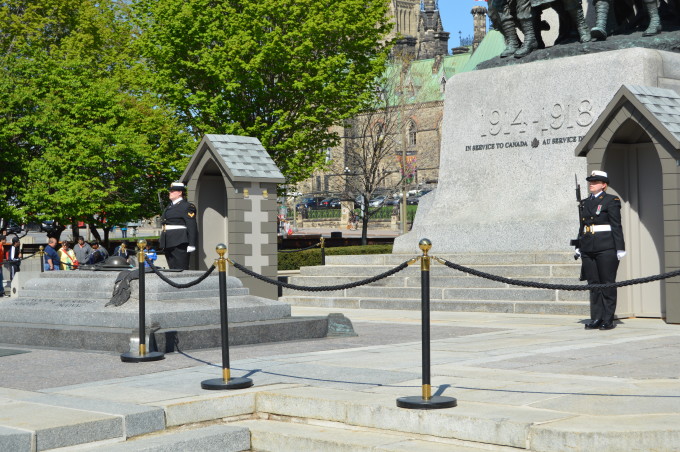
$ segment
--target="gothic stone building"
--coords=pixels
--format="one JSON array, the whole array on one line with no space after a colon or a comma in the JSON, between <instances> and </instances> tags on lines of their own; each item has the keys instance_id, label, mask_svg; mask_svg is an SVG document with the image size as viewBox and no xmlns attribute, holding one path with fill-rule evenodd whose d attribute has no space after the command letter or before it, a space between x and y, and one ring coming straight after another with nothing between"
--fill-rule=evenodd
<instances>
[{"instance_id":1,"label":"gothic stone building","mask_svg":"<svg viewBox=\"0 0 680 452\"><path fill-rule=\"evenodd\" d=\"M386 167L394 166L395 161L400 161L406 144L407 165L411 160L417 169L410 188L434 184L438 181L441 127L446 81L455 74L471 70L481 61L498 55L505 46L499 32L493 32L485 36L486 8L476 7L471 11L475 28L473 47L476 51L472 54L468 48L449 56L448 47L449 33L443 30L437 0L393 0L391 4L395 23L392 37L398 37L393 54L408 55L412 62L399 80L400 89L390 95L403 95L401 100L392 101L391 105L401 105L400 117L401 133L397 130L390 134L390 138L396 142L394 160L385 162ZM352 123L356 124L367 118L355 118L348 122L350 127L338 127L334 129L342 139L337 147L327 150L328 158L333 163L326 172L320 171L298 185L297 190L302 193L329 196L342 191L338 189L342 179L342 169L346 167L348 151L357 145L351 141L362 138L356 136L356 128L351 127ZM384 189L394 188L401 176L395 173L384 182ZM399 71L400 65L394 63L386 71Z\"/></svg>"}]
</instances>

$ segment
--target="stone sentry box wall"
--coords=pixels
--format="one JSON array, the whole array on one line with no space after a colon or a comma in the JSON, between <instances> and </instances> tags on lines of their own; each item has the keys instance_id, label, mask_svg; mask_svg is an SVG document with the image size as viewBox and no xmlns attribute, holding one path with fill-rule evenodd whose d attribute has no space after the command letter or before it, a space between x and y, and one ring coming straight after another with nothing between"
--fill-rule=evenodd
<instances>
[{"instance_id":1,"label":"stone sentry box wall","mask_svg":"<svg viewBox=\"0 0 680 452\"><path fill-rule=\"evenodd\" d=\"M285 179L257 138L243 136L207 134L202 140L181 177L187 186L189 200L197 205L199 233L199 247L192 257L191 268L205 270L216 260L215 246L219 243L226 243L229 257L256 272L275 279L277 275L276 206L277 184L283 183ZM250 290L250 294L272 299L277 299L277 288L246 275L229 266L229 275L238 277Z\"/></svg>"},{"instance_id":2,"label":"stone sentry box wall","mask_svg":"<svg viewBox=\"0 0 680 452\"><path fill-rule=\"evenodd\" d=\"M625 84L672 88L679 86L680 54L641 48L627 49L475 71L456 75L447 82L442 131L441 164L438 188L419 209L411 232L395 240L394 253L415 253L420 238L427 237L433 241L432 253L547 251L567 251L578 229L578 220L574 191L574 173L583 185L587 170L585 158L574 156L574 150L620 87Z\"/></svg>"}]
</instances>

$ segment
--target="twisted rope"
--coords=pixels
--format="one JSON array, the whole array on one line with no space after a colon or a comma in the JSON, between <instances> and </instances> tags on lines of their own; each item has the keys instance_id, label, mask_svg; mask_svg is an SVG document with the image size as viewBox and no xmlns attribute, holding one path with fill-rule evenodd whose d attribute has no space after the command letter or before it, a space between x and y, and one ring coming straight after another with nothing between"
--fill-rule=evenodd
<instances>
[{"instance_id":1,"label":"twisted rope","mask_svg":"<svg viewBox=\"0 0 680 452\"><path fill-rule=\"evenodd\" d=\"M12 264L10 263L20 262L33 257L37 255L39 253L37 252L34 253L29 255L21 258L19 258L8 260L3 261L6 263Z\"/></svg>"},{"instance_id":2,"label":"twisted rope","mask_svg":"<svg viewBox=\"0 0 680 452\"><path fill-rule=\"evenodd\" d=\"M409 265L417 260L419 258L414 258L403 263L396 267L385 272L367 279L362 280L346 284L331 286L320 286L316 287L308 286L301 286L287 283L269 278L248 269L237 263L227 259L229 263L239 270L246 274L256 278L267 283L291 289L303 291L330 291L347 289L369 284L388 277L395 274L404 269Z\"/></svg>"},{"instance_id":3,"label":"twisted rope","mask_svg":"<svg viewBox=\"0 0 680 452\"><path fill-rule=\"evenodd\" d=\"M183 289L188 288L194 286L198 284L204 280L213 272L215 268L214 264L202 275L198 278L188 283L181 284L175 282L168 278L160 272L158 268L154 265L152 261L148 259L145 259L146 263L148 263L153 272L162 280L172 286L179 289Z\"/></svg>"},{"instance_id":4,"label":"twisted rope","mask_svg":"<svg viewBox=\"0 0 680 452\"><path fill-rule=\"evenodd\" d=\"M432 256L434 259L446 266L453 269L486 279L518 286L556 290L573 291L579 291L614 288L646 283L674 277L680 275L680 270L676 270L671 272L640 278L612 283L600 284L574 285L554 284L542 283L530 281L517 280L503 277L468 268L437 257Z\"/></svg>"},{"instance_id":5,"label":"twisted rope","mask_svg":"<svg viewBox=\"0 0 680 452\"><path fill-rule=\"evenodd\" d=\"M303 251L315 248L316 247L320 246L320 242L305 248L292 250L278 250L279 253L291 253Z\"/></svg>"}]
</instances>

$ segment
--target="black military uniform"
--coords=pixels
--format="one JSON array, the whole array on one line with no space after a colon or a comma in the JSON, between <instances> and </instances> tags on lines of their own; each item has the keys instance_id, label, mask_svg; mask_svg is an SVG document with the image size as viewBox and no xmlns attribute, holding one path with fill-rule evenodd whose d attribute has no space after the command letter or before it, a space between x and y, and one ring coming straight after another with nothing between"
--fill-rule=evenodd
<instances>
[{"instance_id":1,"label":"black military uniform","mask_svg":"<svg viewBox=\"0 0 680 452\"><path fill-rule=\"evenodd\" d=\"M581 279L587 280L589 284L602 284L615 282L619 261L618 252L625 251L625 246L621 221L621 200L617 197L603 192L596 197L590 196L582 201L580 206L582 227L579 233L579 249L582 261L582 274ZM617 288L590 290L590 301L591 321L586 325L586 329L610 329L614 327L613 323L617 301ZM585 180L592 181L597 180L609 183L606 173L597 170Z\"/></svg>"},{"instance_id":2,"label":"black military uniform","mask_svg":"<svg viewBox=\"0 0 680 452\"><path fill-rule=\"evenodd\" d=\"M160 239L160 246L164 251L169 268L174 269L189 269L189 256L188 247L196 248L198 241L198 231L196 219L196 207L182 198L177 203L168 205L162 215L162 221L163 229ZM184 184L174 183L171 186L171 190L183 190Z\"/></svg>"}]
</instances>

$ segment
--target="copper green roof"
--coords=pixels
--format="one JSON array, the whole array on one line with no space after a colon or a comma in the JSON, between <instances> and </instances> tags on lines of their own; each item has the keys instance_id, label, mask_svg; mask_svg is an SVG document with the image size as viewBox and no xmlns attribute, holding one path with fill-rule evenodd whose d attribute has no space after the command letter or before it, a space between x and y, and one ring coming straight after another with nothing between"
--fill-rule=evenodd
<instances>
[{"instance_id":1,"label":"copper green roof","mask_svg":"<svg viewBox=\"0 0 680 452\"><path fill-rule=\"evenodd\" d=\"M403 78L404 92L404 99L406 103L418 103L444 100L444 93L441 87L442 78L447 80L452 76L462 71L471 55L470 53L444 56L436 70L432 72L436 59L426 59L413 61ZM390 64L384 74L385 84L388 88L391 104L395 105L399 103L398 85L400 76L399 72L401 67L399 64ZM409 89L413 85L413 90Z\"/></svg>"},{"instance_id":2,"label":"copper green roof","mask_svg":"<svg viewBox=\"0 0 680 452\"><path fill-rule=\"evenodd\" d=\"M505 44L504 39L501 33L495 30L491 30L486 35L478 47L466 63L465 67L462 68L461 72L466 72L474 70L478 64L498 56L505 48Z\"/></svg>"},{"instance_id":3,"label":"copper green roof","mask_svg":"<svg viewBox=\"0 0 680 452\"><path fill-rule=\"evenodd\" d=\"M404 103L418 103L444 100L444 90L442 90L442 80L448 80L456 74L474 70L479 63L498 56L505 48L504 40L500 32L491 30L482 41L474 53L468 53L444 56L441 60L438 68L433 72L436 59L415 60L411 64L409 70L400 81L400 64L389 64L383 76L387 87L390 104L395 105L400 104L400 96L398 92L399 82L404 84ZM413 85L413 91L409 88Z\"/></svg>"}]
</instances>

